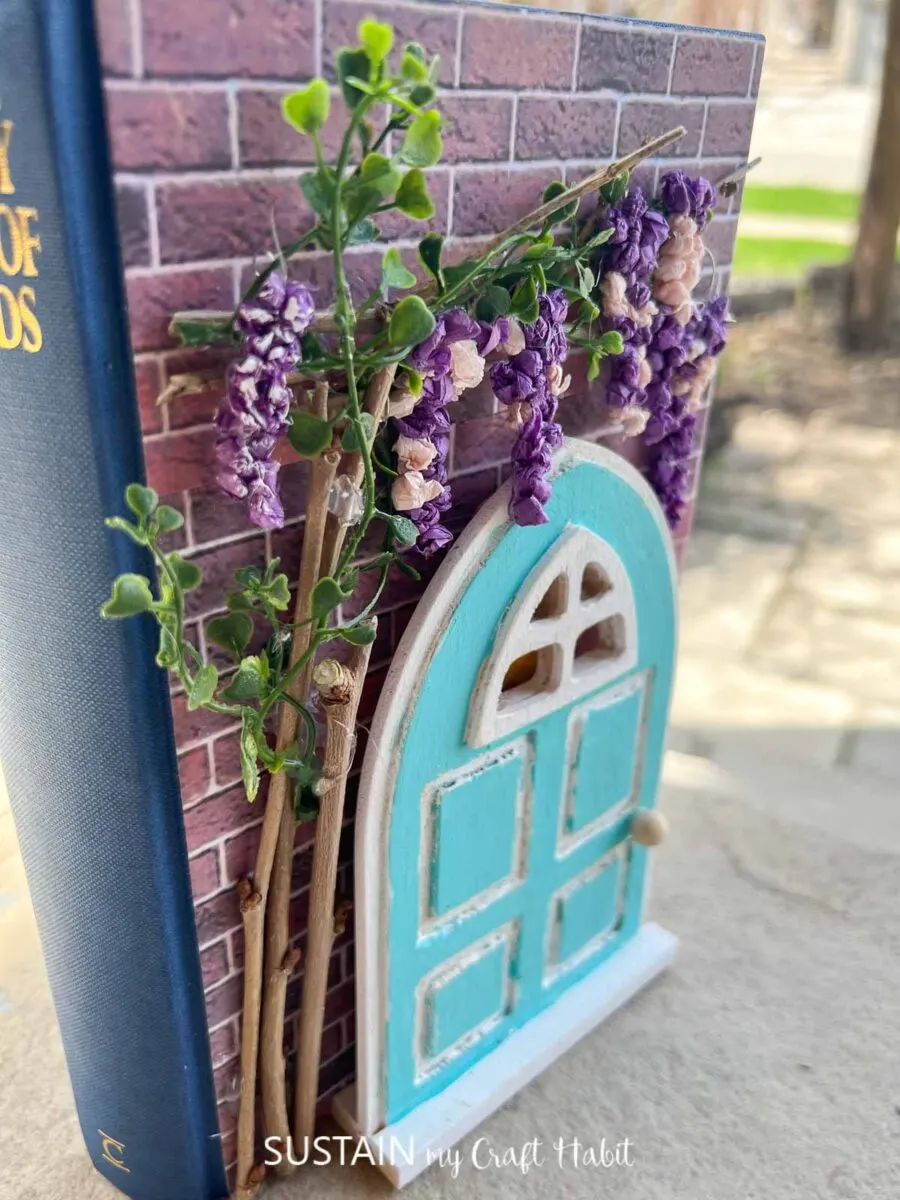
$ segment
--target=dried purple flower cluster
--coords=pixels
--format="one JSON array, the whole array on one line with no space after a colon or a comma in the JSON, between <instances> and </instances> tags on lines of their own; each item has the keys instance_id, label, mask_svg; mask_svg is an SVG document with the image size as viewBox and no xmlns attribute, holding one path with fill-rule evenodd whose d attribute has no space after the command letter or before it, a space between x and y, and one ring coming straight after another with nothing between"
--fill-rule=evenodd
<instances>
[{"instance_id":1,"label":"dried purple flower cluster","mask_svg":"<svg viewBox=\"0 0 900 1200\"><path fill-rule=\"evenodd\" d=\"M601 274L599 288L603 330L617 330L623 338L624 352L611 360L607 388L607 402L618 412L627 435L643 434L643 442L652 450L647 474L673 528L681 518L689 490L689 458L692 452L696 414L713 371L713 360L724 346L727 303L722 297L697 308L691 295L700 275L704 248L700 233L707 223L716 200L715 188L706 180L675 170L662 176L657 209L651 208L639 189L631 189L618 207L610 207L600 225L613 231L598 255Z\"/></svg>"},{"instance_id":2,"label":"dried purple flower cluster","mask_svg":"<svg viewBox=\"0 0 900 1200\"><path fill-rule=\"evenodd\" d=\"M547 479L553 450L560 445L563 436L561 427L555 420L559 397L569 382L563 379L562 364L567 357L568 347L564 327L569 305L565 293L558 289L539 297L539 319L523 328L525 347L511 359L493 364L490 374L495 395L503 404L520 406L517 411L523 419L512 452L512 490L510 502L510 517L516 524L525 526L545 523L548 519L544 507L550 497L551 488Z\"/></svg>"},{"instance_id":3,"label":"dried purple flower cluster","mask_svg":"<svg viewBox=\"0 0 900 1200\"><path fill-rule=\"evenodd\" d=\"M601 249L600 262L604 277L601 284L601 323L603 332L617 331L623 339L623 352L611 360L607 396L610 406L626 411L625 422L629 433L640 432L640 420L635 424L636 415L643 409L649 374L646 364L646 349L650 340L650 324L655 311L648 282L656 268L660 249L668 236L668 225L663 214L651 209L640 189L631 188L619 206L608 209L599 228L612 229L612 235Z\"/></svg>"},{"instance_id":4,"label":"dried purple flower cluster","mask_svg":"<svg viewBox=\"0 0 900 1200\"><path fill-rule=\"evenodd\" d=\"M450 423L448 405L457 399L461 391L480 382L484 372L484 358L506 337L507 325L504 319L490 325L474 320L462 309L453 309L439 316L431 335L409 354L409 363L424 379L421 395L410 403L408 412L393 417L393 427L400 436L397 443L398 459L401 474L393 489L394 503L419 528L416 550L427 556L449 544L454 535L440 522L452 503L447 470Z\"/></svg>"},{"instance_id":5,"label":"dried purple flower cluster","mask_svg":"<svg viewBox=\"0 0 900 1200\"><path fill-rule=\"evenodd\" d=\"M250 520L263 529L280 528L284 522L284 511L277 489L278 462L274 458L275 445L287 433L292 395L286 383L288 374L301 362L300 337L311 324L315 313L312 297L306 286L288 280L276 270L267 277L253 301L239 305L236 326L243 336L242 357L230 367L227 382L226 406L216 416L218 483L228 496L247 501Z\"/></svg>"},{"instance_id":6,"label":"dried purple flower cluster","mask_svg":"<svg viewBox=\"0 0 900 1200\"><path fill-rule=\"evenodd\" d=\"M660 203L668 216L687 216L694 220L700 229L704 228L712 213L717 197L715 189L711 183L703 177L691 178L683 170L675 170L665 173L660 182Z\"/></svg>"},{"instance_id":7,"label":"dried purple flower cluster","mask_svg":"<svg viewBox=\"0 0 900 1200\"><path fill-rule=\"evenodd\" d=\"M648 479L658 495L670 526L676 527L682 516L690 489L689 460L693 450L696 415L712 375L714 359L726 345L727 299L719 296L700 307L692 306L689 317L662 301L653 323L647 361L654 378L647 390L647 405L650 415L643 437L652 451L648 467ZM682 171L668 172L661 181L660 197L673 231L669 245L686 241L684 225L687 220L698 230L705 224L715 200L715 191L706 179L689 179ZM697 256L695 250L686 259ZM687 241L696 235L688 233Z\"/></svg>"}]
</instances>

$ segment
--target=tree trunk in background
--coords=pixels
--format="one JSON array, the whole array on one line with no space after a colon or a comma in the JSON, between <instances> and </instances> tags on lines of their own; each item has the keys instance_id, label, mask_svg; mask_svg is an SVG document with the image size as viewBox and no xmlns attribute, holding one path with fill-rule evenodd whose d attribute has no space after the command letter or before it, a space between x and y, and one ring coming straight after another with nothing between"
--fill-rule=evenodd
<instances>
[{"instance_id":1,"label":"tree trunk in background","mask_svg":"<svg viewBox=\"0 0 900 1200\"><path fill-rule=\"evenodd\" d=\"M874 350L884 345L887 332L898 227L900 223L900 0L890 0L888 8L881 100L866 191L861 211L857 241L851 265L843 332L846 347L851 350Z\"/></svg>"}]
</instances>

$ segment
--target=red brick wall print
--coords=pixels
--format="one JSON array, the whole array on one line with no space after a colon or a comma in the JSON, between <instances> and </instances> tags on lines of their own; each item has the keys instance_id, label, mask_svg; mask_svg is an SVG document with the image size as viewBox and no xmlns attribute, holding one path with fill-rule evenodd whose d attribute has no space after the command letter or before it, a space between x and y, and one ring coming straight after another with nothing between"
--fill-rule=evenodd
<instances>
[{"instance_id":1,"label":"red brick wall print","mask_svg":"<svg viewBox=\"0 0 900 1200\"><path fill-rule=\"evenodd\" d=\"M221 499L213 480L211 419L221 397L214 392L183 396L161 409L155 401L171 374L209 364L209 355L177 349L166 331L170 316L178 309L230 308L272 244L272 222L282 243L295 239L311 219L295 180L309 148L279 120L279 99L316 73L331 77L334 49L354 38L358 20L370 14L393 23L401 40L417 40L442 57L440 106L445 114L445 157L431 184L437 211L429 226L448 235L450 252L460 256L535 206L542 189L555 178L576 182L592 169L679 122L688 132L666 160L652 161L640 172L644 184L673 163L718 179L747 159L763 47L753 36L484 4L307 0L95 0L100 32L137 387L149 482L185 513L184 553L203 565L206 583L191 596L190 627L198 645L205 646L204 623L223 608L223 592L235 568L278 553L289 576L296 576L303 533L305 466L293 461L281 472L288 525L272 535L248 528L241 507ZM187 836L226 1163L233 1160L239 1074L237 1059L242 978L242 939L234 883L254 866L262 804L247 805L240 784L236 730L220 717L187 711L183 695L172 695ZM451 463L456 531L503 481L513 434L484 386L454 406ZM352 1079L354 1071L354 950L352 922L333 950L320 1084L323 1098ZM364 700L363 721L372 713L387 664L425 584L392 582L379 605L380 631ZM607 423L602 388L587 386L583 362L571 361L575 383L559 409L567 433L590 438ZM740 197L723 202L709 229L708 288L726 290ZM307 903L313 830L305 825L297 842L293 925L301 935ZM313 251L293 268L316 287L320 306L332 295L329 256ZM353 250L350 270L356 287L367 292L379 269L382 246ZM412 265L416 243L427 226L403 221L385 231ZM352 828L347 824L339 886L343 895L352 895ZM289 987L286 1044L291 1051L300 979ZM682 548L690 528L690 507L675 540Z\"/></svg>"}]
</instances>

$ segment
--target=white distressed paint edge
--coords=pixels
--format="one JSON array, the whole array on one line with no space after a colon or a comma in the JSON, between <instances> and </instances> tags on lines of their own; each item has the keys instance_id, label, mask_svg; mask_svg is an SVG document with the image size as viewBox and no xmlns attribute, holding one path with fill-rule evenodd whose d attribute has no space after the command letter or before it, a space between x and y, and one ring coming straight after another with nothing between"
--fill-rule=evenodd
<instances>
[{"instance_id":1,"label":"white distressed paint edge","mask_svg":"<svg viewBox=\"0 0 900 1200\"><path fill-rule=\"evenodd\" d=\"M625 946L569 990L552 1005L509 1036L499 1046L439 1094L416 1107L409 1115L375 1133L366 1134L357 1118L357 1089L354 1085L337 1094L332 1103L333 1116L347 1134L364 1138L374 1162L396 1188L404 1187L430 1165L442 1151L447 1151L672 963L679 943L673 934L654 923L645 924ZM401 1151L415 1149L412 1163Z\"/></svg>"},{"instance_id":2,"label":"white distressed paint edge","mask_svg":"<svg viewBox=\"0 0 900 1200\"><path fill-rule=\"evenodd\" d=\"M479 510L451 549L420 600L394 654L372 724L361 776L355 835L356 975L357 1026L358 1126L363 1135L372 1134L385 1123L385 1103L380 1072L387 1015L386 982L388 891L386 838L395 773L400 756L404 724L413 710L416 694L428 671L427 654L479 563L486 559L508 523L508 508L511 484L507 481ZM673 591L677 584L677 571L671 534L659 502L645 478L621 456L601 446L568 437L554 455L551 479L582 462L597 463L625 481L643 498L665 541ZM421 669L414 674L403 672L407 660L418 661Z\"/></svg>"}]
</instances>

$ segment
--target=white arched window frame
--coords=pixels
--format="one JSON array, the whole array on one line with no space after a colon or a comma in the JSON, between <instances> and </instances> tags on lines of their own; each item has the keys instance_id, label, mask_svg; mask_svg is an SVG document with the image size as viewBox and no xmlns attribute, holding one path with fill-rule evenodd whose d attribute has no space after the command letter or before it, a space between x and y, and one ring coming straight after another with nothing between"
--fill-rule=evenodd
<instances>
[{"instance_id":1,"label":"white arched window frame","mask_svg":"<svg viewBox=\"0 0 900 1200\"><path fill-rule=\"evenodd\" d=\"M492 651L482 667L470 707L466 735L469 746L481 747L530 726L547 714L620 677L637 665L637 626L633 592L623 562L608 543L583 526L571 525L532 570L497 633Z\"/></svg>"}]
</instances>

